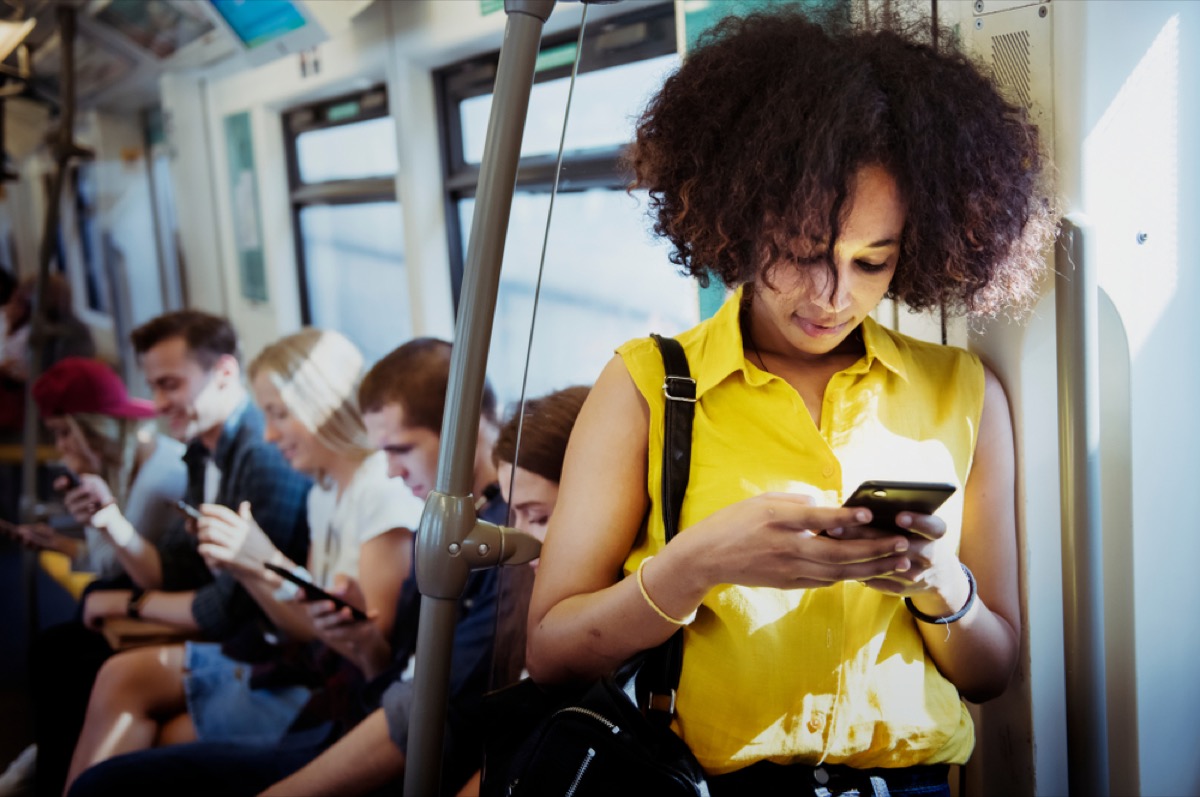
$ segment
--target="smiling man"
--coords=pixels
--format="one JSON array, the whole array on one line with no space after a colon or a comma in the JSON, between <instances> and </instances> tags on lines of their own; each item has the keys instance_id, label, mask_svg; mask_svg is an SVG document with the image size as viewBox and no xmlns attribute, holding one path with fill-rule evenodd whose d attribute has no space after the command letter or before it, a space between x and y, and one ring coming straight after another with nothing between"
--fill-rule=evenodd
<instances>
[{"instance_id":1,"label":"smiling man","mask_svg":"<svg viewBox=\"0 0 1200 797\"><path fill-rule=\"evenodd\" d=\"M291 469L275 447L264 441L262 414L251 402L242 380L237 334L226 319L193 309L161 315L133 331L131 338L152 393L155 408L173 436L187 443L188 484L184 499L190 504L218 503L236 510L244 500L251 504L257 521L278 548L295 561L304 561L308 537L305 501L311 480ZM197 630L207 638L222 639L239 630L255 614L254 605L228 573L212 574L196 551L196 539L181 522L168 533L159 549L159 577L144 585L156 591L104 592L89 595L84 608L85 622L95 626L108 616L138 616Z\"/></svg>"}]
</instances>

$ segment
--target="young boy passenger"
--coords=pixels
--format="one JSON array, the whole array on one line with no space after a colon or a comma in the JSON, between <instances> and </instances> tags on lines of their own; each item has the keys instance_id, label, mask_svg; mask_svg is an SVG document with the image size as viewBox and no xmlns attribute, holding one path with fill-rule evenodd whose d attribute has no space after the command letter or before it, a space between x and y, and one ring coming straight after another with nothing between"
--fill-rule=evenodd
<instances>
[{"instance_id":1,"label":"young boy passenger","mask_svg":"<svg viewBox=\"0 0 1200 797\"><path fill-rule=\"evenodd\" d=\"M199 743L156 749L114 758L85 771L71 788L70 797L131 793L171 793L174 797L215 794L232 795L255 794L275 783L266 793L279 795L364 794L403 776L412 684L406 673L415 646L420 599L411 576L400 596L393 637L380 646L374 622L356 622L325 601L308 605L319 637L352 661L369 680L355 708L334 720L347 728L366 714L366 718L322 754L329 734L299 731L289 734L278 747ZM414 494L424 499L434 487L449 373L451 346L445 341L425 338L408 342L379 361L364 378L358 396L371 443L388 455L389 475L402 479ZM448 752L451 770L445 779L459 786L478 765L480 745L475 714L489 675L497 599L497 570L472 573L460 603L460 619L455 631ZM473 491L478 496L497 481L491 453L496 434L495 397L485 388L475 461ZM480 509L481 518L503 523L507 507L497 498ZM358 586L349 580L340 592L352 594Z\"/></svg>"}]
</instances>

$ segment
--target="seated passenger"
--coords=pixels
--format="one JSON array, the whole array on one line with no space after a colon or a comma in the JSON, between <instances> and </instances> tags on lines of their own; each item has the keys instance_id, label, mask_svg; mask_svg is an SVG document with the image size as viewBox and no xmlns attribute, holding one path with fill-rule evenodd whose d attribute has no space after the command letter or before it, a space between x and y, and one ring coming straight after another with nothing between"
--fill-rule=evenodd
<instances>
[{"instance_id":1,"label":"seated passenger","mask_svg":"<svg viewBox=\"0 0 1200 797\"><path fill-rule=\"evenodd\" d=\"M317 636L304 606L291 600L300 590L263 566L269 564L290 570L326 589L333 587L336 573L356 577L380 638L390 635L401 585L411 567L412 534L422 507L400 483L388 480L386 455L370 449L356 397L363 359L352 343L338 333L307 329L271 344L248 366L255 399L265 418L265 436L296 469L317 479L308 496L309 554L305 569L297 566L255 523L250 504L244 501L237 511L218 504L203 504L198 525L199 552L213 569L232 574L289 642L308 643ZM312 656L295 656L281 685L252 681L252 668L222 652L220 643L190 642L183 646L145 647L118 654L105 663L94 686L84 728L73 759L68 784L85 768L113 756L154 746L200 740L274 743L280 739L308 700L311 686L321 678ZM265 680L261 670L253 670L255 679Z\"/></svg>"},{"instance_id":2,"label":"seated passenger","mask_svg":"<svg viewBox=\"0 0 1200 797\"><path fill-rule=\"evenodd\" d=\"M60 552L69 558L73 570L94 573L97 579L88 588L132 586L123 562L137 562L143 547L152 547L172 518L170 504L183 496L186 479L182 444L155 431L145 420L156 414L151 402L129 397L119 377L104 362L70 356L57 362L38 378L33 387L33 396L63 463L81 478L81 488L66 490L66 508L83 527L83 540L60 533L46 522L13 527L16 535L28 547ZM33 775L36 747L32 744L21 757L30 779ZM55 487L66 489L66 476L58 477ZM130 520L103 519L105 515Z\"/></svg>"},{"instance_id":3,"label":"seated passenger","mask_svg":"<svg viewBox=\"0 0 1200 797\"><path fill-rule=\"evenodd\" d=\"M283 795L365 793L402 775L412 684L408 672L416 641L420 599L411 575L402 588L386 659L379 654L377 623L357 622L325 601L308 604L318 637L355 664L371 680L353 700L318 707L316 719L332 719L341 727L354 729L326 755L320 755L332 740L322 727L309 728L309 711L277 745L198 743L160 748L113 758L83 772L70 791L71 797L133 793L185 795L252 795L285 778L277 787ZM452 346L444 341L426 338L409 341L380 360L364 378L358 396L371 443L387 455L389 476L399 477L418 498L425 498L435 485ZM478 766L480 747L475 719L490 671L496 613L498 570L471 573L459 605L450 688L452 745L448 748L455 790ZM476 496L496 495L479 508L480 518L503 523L507 509L494 488L497 472L490 456L496 435L495 396L485 385L471 487ZM353 755L361 748L351 740L347 756L341 742L364 735L373 741L363 760ZM354 580L344 578L333 592L352 600L359 590ZM381 697L388 711L379 710Z\"/></svg>"},{"instance_id":4,"label":"seated passenger","mask_svg":"<svg viewBox=\"0 0 1200 797\"><path fill-rule=\"evenodd\" d=\"M33 385L33 396L64 464L80 477L80 486L68 490L66 476L57 477L54 487L65 492L65 505L84 530L84 540L63 535L46 524L19 527L22 541L33 547L58 551L70 557L75 569L90 572L113 587L124 574L127 561L136 575L143 548L152 548L174 516L170 504L182 498L186 484L182 443L154 431L152 426L143 422L156 414L152 402L129 397L119 377L104 362L71 356L50 367Z\"/></svg>"},{"instance_id":5,"label":"seated passenger","mask_svg":"<svg viewBox=\"0 0 1200 797\"><path fill-rule=\"evenodd\" d=\"M916 308L966 308L988 314L1033 297L1053 222L1036 128L944 39L941 50L894 33L844 31L836 14L824 28L793 12L723 20L666 82L641 119L631 154L638 186L650 192L658 230L675 244L672 259L697 276L716 276L736 290L715 316L679 336L697 384L691 467L678 535L666 544L659 498L664 404L662 359L650 338L624 343L598 378L574 431L531 602L528 668L539 683L594 680L683 629L682 674L673 726L708 774L712 795L828 793L949 795L946 765L966 762L975 739L965 700L983 701L1003 691L1017 662L1020 640L1012 430L1004 389L976 355L916 340L877 325L868 315L886 295ZM902 510L895 521L840 504L860 482L871 479L951 482L959 491L936 515Z\"/></svg>"},{"instance_id":6,"label":"seated passenger","mask_svg":"<svg viewBox=\"0 0 1200 797\"><path fill-rule=\"evenodd\" d=\"M262 439L262 415L250 402L242 381L237 336L227 319L187 309L163 315L134 330L131 337L154 398L155 408L174 438L188 442L184 458L187 475L186 500L194 506L207 501L235 508L248 501L254 508L256 520L278 548L294 560L304 560L308 539L304 502L311 482L290 468L276 449ZM259 611L231 573L210 571L182 519L174 519L157 546L142 549L135 581L148 588L91 590L82 605L82 621L49 628L35 640L31 670L39 764L37 784L38 797L60 797L96 673L112 651L101 635L94 632L109 617L140 617L170 624L213 641L253 634ZM135 574L134 563L124 562L127 572Z\"/></svg>"},{"instance_id":7,"label":"seated passenger","mask_svg":"<svg viewBox=\"0 0 1200 797\"><path fill-rule=\"evenodd\" d=\"M502 494L510 506L509 515L512 526L544 541L547 525L556 504L564 457L572 428L590 388L574 386L526 402L520 415L515 413L501 428L493 453ZM497 632L497 655L501 654L501 646L523 663L525 646L528 596L526 592L510 604L503 605ZM476 773L459 792L459 797L472 797L480 792L480 771ZM536 570L539 560L533 560L531 567Z\"/></svg>"}]
</instances>

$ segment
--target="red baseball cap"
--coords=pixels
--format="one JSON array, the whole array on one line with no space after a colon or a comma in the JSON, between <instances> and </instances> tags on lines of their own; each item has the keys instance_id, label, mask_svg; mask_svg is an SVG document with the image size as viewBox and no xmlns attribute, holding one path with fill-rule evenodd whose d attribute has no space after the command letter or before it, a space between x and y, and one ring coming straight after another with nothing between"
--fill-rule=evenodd
<instances>
[{"instance_id":1,"label":"red baseball cap","mask_svg":"<svg viewBox=\"0 0 1200 797\"><path fill-rule=\"evenodd\" d=\"M102 361L81 357L66 357L48 368L34 383L32 391L42 417L52 417L82 413L106 415L117 418L152 418L156 413L153 403L147 400L129 397L119 376Z\"/></svg>"}]
</instances>

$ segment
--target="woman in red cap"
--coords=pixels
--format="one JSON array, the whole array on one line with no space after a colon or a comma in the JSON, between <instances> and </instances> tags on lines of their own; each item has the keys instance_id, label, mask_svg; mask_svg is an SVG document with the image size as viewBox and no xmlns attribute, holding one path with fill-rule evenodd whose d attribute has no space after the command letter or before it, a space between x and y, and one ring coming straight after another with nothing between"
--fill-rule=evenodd
<instances>
[{"instance_id":1,"label":"woman in red cap","mask_svg":"<svg viewBox=\"0 0 1200 797\"><path fill-rule=\"evenodd\" d=\"M127 574L136 582L140 582L143 556L159 533L170 525L171 505L183 496L186 480L182 443L157 433L148 421L156 414L151 401L129 397L119 377L105 363L89 358L66 357L47 369L34 384L33 395L65 466L79 476L79 484L72 486L72 477L60 475L53 486L66 492L63 502L76 520L84 526L84 540L65 536L44 523L17 527L18 537L31 547L61 551L71 557L76 569L94 572L101 579L112 580Z\"/></svg>"}]
</instances>

